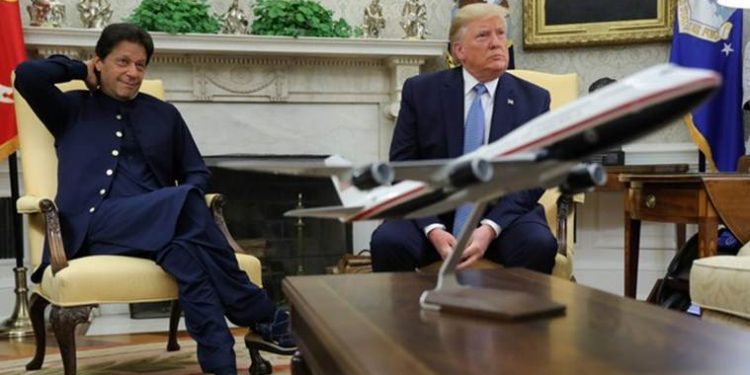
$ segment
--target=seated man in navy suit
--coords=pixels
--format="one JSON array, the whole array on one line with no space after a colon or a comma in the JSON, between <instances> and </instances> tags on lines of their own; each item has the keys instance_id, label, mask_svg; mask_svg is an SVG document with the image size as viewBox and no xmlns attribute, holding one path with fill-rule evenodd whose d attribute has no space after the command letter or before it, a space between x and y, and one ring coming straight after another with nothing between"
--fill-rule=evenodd
<instances>
[{"instance_id":1,"label":"seated man in navy suit","mask_svg":"<svg viewBox=\"0 0 750 375\"><path fill-rule=\"evenodd\" d=\"M478 138L480 144L494 141L540 114L549 110L550 96L544 89L505 73L508 62L508 54L504 11L500 6L482 3L465 6L458 10L451 24L450 37L452 55L462 66L449 70L412 77L404 83L400 110L390 149L390 159L394 161L448 158L455 158L467 152L464 133L470 121L481 123L480 135L465 138ZM474 229L458 269L466 268L482 258L510 267L519 266L551 274L557 248L556 241L546 222L543 207L537 203L544 190L539 188L519 192L502 197L488 208L478 227ZM437 216L411 220L387 220L375 230L371 239L372 262L374 271L410 271L448 257L456 241L454 226L454 211Z\"/></svg>"},{"instance_id":2,"label":"seated man in navy suit","mask_svg":"<svg viewBox=\"0 0 750 375\"><path fill-rule=\"evenodd\" d=\"M233 251L213 219L204 201L204 193L208 187L209 172L181 115L173 105L138 92L154 50L152 39L147 32L132 24L111 24L104 29L96 46L95 57L87 61L79 61L60 56L24 62L16 68L15 86L54 137L59 164L57 203L65 247L69 259L89 255L114 254L154 259L164 270L175 277L188 331L198 344L198 358L203 371L218 374L237 374L233 339L225 320L225 315L237 325L255 327L270 343L291 349L296 345L289 331L289 314L278 309L239 267ZM76 79L84 80L90 90L62 92L54 85ZM45 249L45 262L32 274L32 281L39 282L49 259L49 249Z\"/></svg>"}]
</instances>

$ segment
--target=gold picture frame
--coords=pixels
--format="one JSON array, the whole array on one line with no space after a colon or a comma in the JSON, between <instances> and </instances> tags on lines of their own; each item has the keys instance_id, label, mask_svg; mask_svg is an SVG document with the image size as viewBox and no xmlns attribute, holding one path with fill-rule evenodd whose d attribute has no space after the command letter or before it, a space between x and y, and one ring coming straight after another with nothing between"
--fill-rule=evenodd
<instances>
[{"instance_id":1,"label":"gold picture frame","mask_svg":"<svg viewBox=\"0 0 750 375\"><path fill-rule=\"evenodd\" d=\"M523 0L523 11L524 49L532 49L600 45L608 45L651 42L671 39L675 14L676 0Z\"/></svg>"}]
</instances>

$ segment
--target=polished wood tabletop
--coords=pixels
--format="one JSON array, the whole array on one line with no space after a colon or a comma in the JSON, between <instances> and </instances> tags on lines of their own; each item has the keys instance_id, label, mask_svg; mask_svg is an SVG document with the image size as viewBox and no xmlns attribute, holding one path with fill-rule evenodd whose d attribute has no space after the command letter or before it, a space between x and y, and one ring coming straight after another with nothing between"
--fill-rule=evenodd
<instances>
[{"instance_id":1,"label":"polished wood tabletop","mask_svg":"<svg viewBox=\"0 0 750 375\"><path fill-rule=\"evenodd\" d=\"M750 368L747 346L750 341L750 331L703 321L697 318L523 269L466 270L459 275L465 284L528 292L566 305L565 315L521 321L503 321L422 310L418 302L421 292L434 286L435 276L415 273L395 273L290 277L284 280L283 288L292 309L292 327L297 336L302 358L293 369L295 374L333 375L382 374L394 375L487 374L745 374Z\"/></svg>"}]
</instances>

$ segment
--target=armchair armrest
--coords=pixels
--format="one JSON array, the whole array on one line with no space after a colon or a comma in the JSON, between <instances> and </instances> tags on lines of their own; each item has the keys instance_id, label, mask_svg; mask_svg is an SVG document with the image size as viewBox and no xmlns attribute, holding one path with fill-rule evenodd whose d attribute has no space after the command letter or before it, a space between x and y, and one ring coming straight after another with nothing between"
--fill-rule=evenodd
<instances>
[{"instance_id":1,"label":"armchair armrest","mask_svg":"<svg viewBox=\"0 0 750 375\"><path fill-rule=\"evenodd\" d=\"M24 195L16 201L16 208L18 213L23 214L27 214L40 213L41 211L40 205L41 201L48 198L32 196L28 195Z\"/></svg>"},{"instance_id":2,"label":"armchair armrest","mask_svg":"<svg viewBox=\"0 0 750 375\"><path fill-rule=\"evenodd\" d=\"M68 266L68 262L62 239L59 216L57 208L53 200L44 197L26 196L17 199L16 206L18 212L24 214L42 214L46 224L46 236L48 245L50 252L50 265L53 275Z\"/></svg>"},{"instance_id":3,"label":"armchair armrest","mask_svg":"<svg viewBox=\"0 0 750 375\"><path fill-rule=\"evenodd\" d=\"M48 245L50 252L50 267L51 265L53 275L68 266L67 258L63 243L58 211L56 206L52 200L48 199L42 199L39 204L41 211L44 216L46 223L46 232Z\"/></svg>"},{"instance_id":4,"label":"armchair armrest","mask_svg":"<svg viewBox=\"0 0 750 375\"><path fill-rule=\"evenodd\" d=\"M220 194L206 194L205 199L208 206L211 210L216 224L224 235L227 241L234 251L237 253L245 254L246 252L235 240L229 231L223 214L223 207L226 202L224 195Z\"/></svg>"}]
</instances>

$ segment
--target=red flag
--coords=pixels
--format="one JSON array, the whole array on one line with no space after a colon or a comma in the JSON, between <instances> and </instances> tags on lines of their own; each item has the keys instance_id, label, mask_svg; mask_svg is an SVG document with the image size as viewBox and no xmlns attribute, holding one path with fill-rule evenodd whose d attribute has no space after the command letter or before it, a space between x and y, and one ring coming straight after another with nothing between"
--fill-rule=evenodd
<instances>
[{"instance_id":1,"label":"red flag","mask_svg":"<svg viewBox=\"0 0 750 375\"><path fill-rule=\"evenodd\" d=\"M19 5L17 0L0 0L0 160L4 159L15 151L18 145L17 140L17 132L11 82L11 73L18 63L26 59Z\"/></svg>"}]
</instances>

